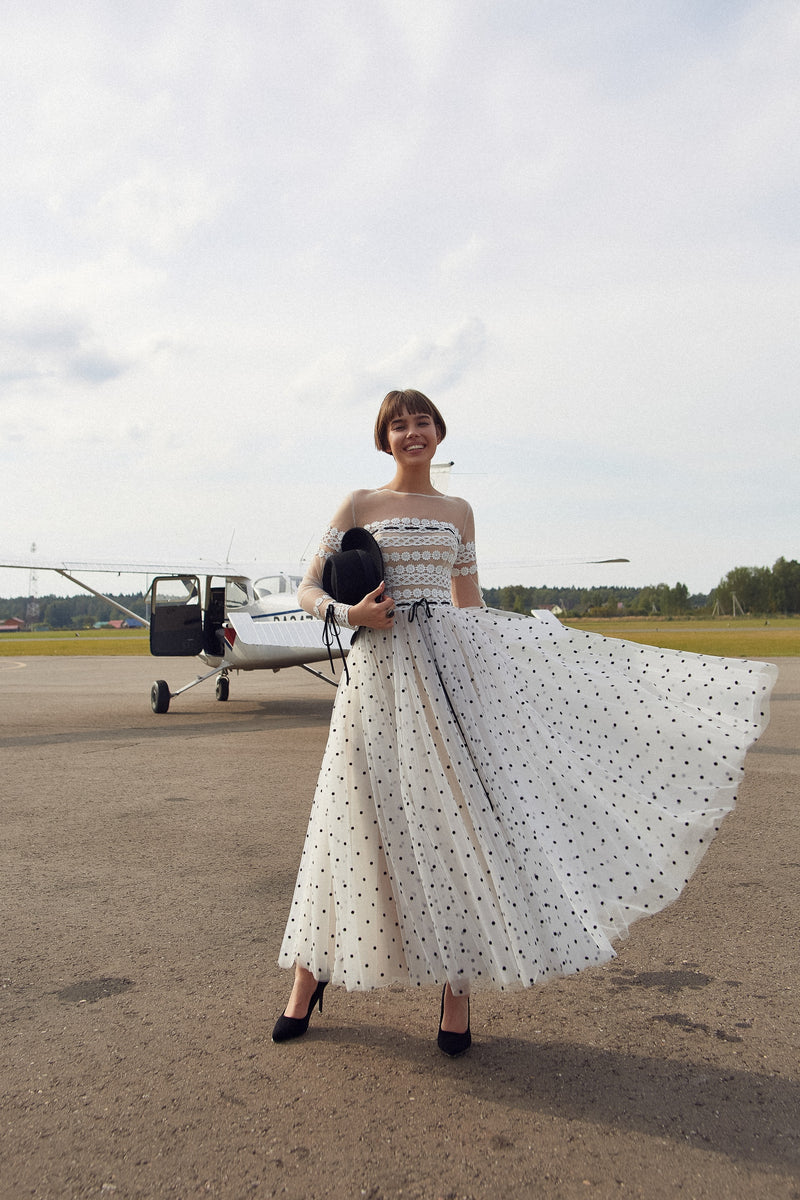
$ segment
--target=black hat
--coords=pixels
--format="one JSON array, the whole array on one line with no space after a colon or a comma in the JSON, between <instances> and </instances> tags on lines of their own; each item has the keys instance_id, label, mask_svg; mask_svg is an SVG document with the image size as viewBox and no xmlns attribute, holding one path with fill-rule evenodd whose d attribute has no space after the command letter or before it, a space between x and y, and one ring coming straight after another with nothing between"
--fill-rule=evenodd
<instances>
[{"instance_id":1,"label":"black hat","mask_svg":"<svg viewBox=\"0 0 800 1200\"><path fill-rule=\"evenodd\" d=\"M343 535L341 550L327 559L323 569L323 589L336 600L349 605L357 604L369 593L375 590L384 578L383 559L379 544L369 531L360 527L353 527Z\"/></svg>"}]
</instances>

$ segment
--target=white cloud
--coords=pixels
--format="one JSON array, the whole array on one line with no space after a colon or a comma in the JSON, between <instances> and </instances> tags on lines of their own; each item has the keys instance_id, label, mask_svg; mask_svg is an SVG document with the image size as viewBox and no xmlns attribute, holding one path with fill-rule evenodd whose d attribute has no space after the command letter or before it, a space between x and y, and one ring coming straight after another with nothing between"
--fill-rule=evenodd
<instances>
[{"instance_id":1,"label":"white cloud","mask_svg":"<svg viewBox=\"0 0 800 1200\"><path fill-rule=\"evenodd\" d=\"M202 176L195 172L166 170L153 164L145 164L135 177L122 179L104 192L90 211L88 221L93 232L113 245L133 243L163 253L175 250L185 238L200 225L210 220L218 206L216 197Z\"/></svg>"},{"instance_id":2,"label":"white cloud","mask_svg":"<svg viewBox=\"0 0 800 1200\"><path fill-rule=\"evenodd\" d=\"M405 381L397 383L398 387L416 386L421 391L445 392L463 380L480 359L486 346L486 328L478 317L463 319L458 325L445 330L435 341L417 334L377 364L374 372L377 388L381 378Z\"/></svg>"}]
</instances>

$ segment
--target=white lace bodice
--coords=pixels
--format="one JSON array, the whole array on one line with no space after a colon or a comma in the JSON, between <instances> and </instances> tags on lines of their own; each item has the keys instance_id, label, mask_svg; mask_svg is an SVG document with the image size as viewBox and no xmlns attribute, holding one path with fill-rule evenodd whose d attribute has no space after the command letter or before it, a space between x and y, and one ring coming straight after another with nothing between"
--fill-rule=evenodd
<instances>
[{"instance_id":1,"label":"white lace bodice","mask_svg":"<svg viewBox=\"0 0 800 1200\"><path fill-rule=\"evenodd\" d=\"M380 544L384 560L386 591L399 604L409 604L424 597L432 601L453 603L459 607L482 606L476 563L473 513L467 501L454 497L399 493L380 489L354 492L347 498L326 529L319 548L298 591L298 600L302 607L315 615L324 614L324 601L329 599L321 586L325 560L340 549L343 533L354 526L366 527Z\"/></svg>"}]
</instances>

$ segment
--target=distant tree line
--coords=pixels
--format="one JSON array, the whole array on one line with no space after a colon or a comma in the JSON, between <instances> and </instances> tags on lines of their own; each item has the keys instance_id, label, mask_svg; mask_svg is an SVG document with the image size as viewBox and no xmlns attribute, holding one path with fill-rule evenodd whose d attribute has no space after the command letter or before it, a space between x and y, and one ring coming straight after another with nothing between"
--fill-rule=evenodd
<instances>
[{"instance_id":1,"label":"distant tree line","mask_svg":"<svg viewBox=\"0 0 800 1200\"><path fill-rule=\"evenodd\" d=\"M91 629L96 623L125 618L105 600L87 594L73 597L62 597L50 596L38 597L39 615L33 627L45 626L52 629ZM30 601L27 596L0 600L0 616L25 618ZM142 594L111 596L137 615L145 617L146 603Z\"/></svg>"},{"instance_id":2,"label":"distant tree line","mask_svg":"<svg viewBox=\"0 0 800 1200\"><path fill-rule=\"evenodd\" d=\"M570 616L659 615L665 617L716 611L732 615L735 601L737 611L758 614L800 614L800 562L779 558L773 567L738 567L729 572L709 595L697 594L690 595L685 584L677 583L671 587L666 582L642 588L621 587L591 588L510 586L483 589L484 599L489 606L520 613L529 613L531 609L557 606Z\"/></svg>"},{"instance_id":3,"label":"distant tree line","mask_svg":"<svg viewBox=\"0 0 800 1200\"><path fill-rule=\"evenodd\" d=\"M656 613L663 615L677 615L694 610L703 610L708 603L709 597L705 595L690 596L685 584L679 583L672 587L664 583L644 588L626 587L583 588L567 587L526 587L521 585L482 589L485 601L489 606L519 613L529 613L532 609L557 607L570 616L593 616L648 615Z\"/></svg>"}]
</instances>

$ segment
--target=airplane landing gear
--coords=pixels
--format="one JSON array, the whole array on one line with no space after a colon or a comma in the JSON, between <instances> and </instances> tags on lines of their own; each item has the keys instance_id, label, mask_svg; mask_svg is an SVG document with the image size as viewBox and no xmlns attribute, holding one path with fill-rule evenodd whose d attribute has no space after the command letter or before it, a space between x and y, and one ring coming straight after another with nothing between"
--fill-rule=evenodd
<instances>
[{"instance_id":1,"label":"airplane landing gear","mask_svg":"<svg viewBox=\"0 0 800 1200\"><path fill-rule=\"evenodd\" d=\"M158 680L153 683L151 690L151 706L154 713L160 714L168 712L171 697L170 689L166 681Z\"/></svg>"},{"instance_id":2,"label":"airplane landing gear","mask_svg":"<svg viewBox=\"0 0 800 1200\"><path fill-rule=\"evenodd\" d=\"M208 679L216 675L216 700L221 701L227 701L229 697L230 680L226 669L221 670L218 665L210 671L171 693L168 683L163 680L158 680L153 683L151 690L151 706L154 713L161 714L166 713L169 709L171 700Z\"/></svg>"}]
</instances>

